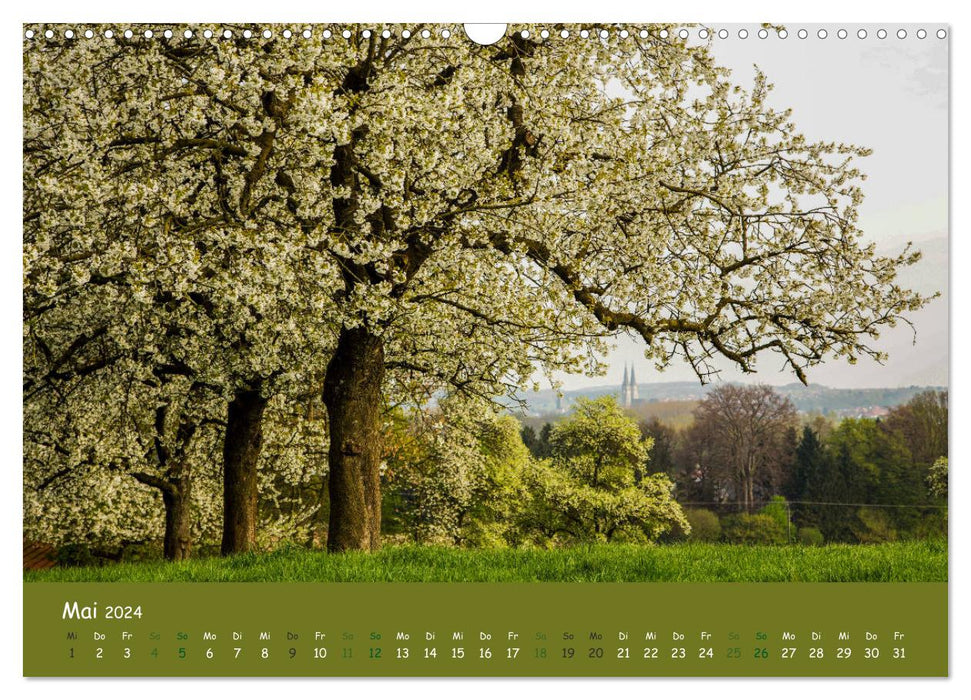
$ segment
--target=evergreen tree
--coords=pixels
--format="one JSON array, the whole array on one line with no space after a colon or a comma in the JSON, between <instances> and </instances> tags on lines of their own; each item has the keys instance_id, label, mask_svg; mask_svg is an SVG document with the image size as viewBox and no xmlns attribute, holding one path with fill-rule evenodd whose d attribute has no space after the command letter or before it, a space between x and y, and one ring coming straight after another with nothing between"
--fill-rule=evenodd
<instances>
[{"instance_id":1,"label":"evergreen tree","mask_svg":"<svg viewBox=\"0 0 971 700\"><path fill-rule=\"evenodd\" d=\"M530 451L533 456L536 456L536 450L538 446L539 440L535 430L532 426L527 425L522 427L520 433L523 443Z\"/></svg>"},{"instance_id":2,"label":"evergreen tree","mask_svg":"<svg viewBox=\"0 0 971 700\"><path fill-rule=\"evenodd\" d=\"M799 501L810 501L816 484L820 484L826 467L825 462L826 456L817 434L807 425L803 430L802 436L795 453L794 466L785 492L789 499L797 502L793 507L793 516L801 526L819 526L818 512L812 507Z\"/></svg>"},{"instance_id":3,"label":"evergreen tree","mask_svg":"<svg viewBox=\"0 0 971 700\"><path fill-rule=\"evenodd\" d=\"M656 416L648 420L640 421L639 426L642 436L653 440L653 446L647 466L648 473L663 473L674 479L677 472L675 460L675 453L678 436L676 430L661 422Z\"/></svg>"}]
</instances>

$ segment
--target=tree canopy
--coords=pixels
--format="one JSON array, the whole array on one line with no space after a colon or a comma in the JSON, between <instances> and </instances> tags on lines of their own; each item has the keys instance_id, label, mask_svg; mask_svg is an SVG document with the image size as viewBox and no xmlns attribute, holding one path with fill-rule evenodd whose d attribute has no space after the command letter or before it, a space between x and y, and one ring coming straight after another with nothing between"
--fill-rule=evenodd
<instances>
[{"instance_id":1,"label":"tree canopy","mask_svg":"<svg viewBox=\"0 0 971 700\"><path fill-rule=\"evenodd\" d=\"M438 26L315 26L309 39L276 26L224 25L218 31L127 36L118 27L111 38L65 38L62 30L24 45L24 280L25 400L68 382L93 381L122 367L136 381L159 388L174 377L226 411L226 514L244 514L224 536L224 552L249 548L263 411L269 396L322 385L330 433L330 547L336 549L377 547L380 530L380 414L385 404L406 401L419 408L444 390L489 399L527 386L535 372L597 370L604 340L623 332L636 335L659 367L683 357L704 380L720 356L751 372L762 354L773 353L804 382L806 369L830 357L882 357L871 341L924 301L895 283L896 271L918 255L878 256L857 225L865 147L806 140L785 110L771 106L771 85L761 73L747 90L714 62L708 44L681 39L671 26L622 35L617 27L555 26L549 39L518 29L492 46L480 46ZM96 401L118 395L112 378Z\"/></svg>"},{"instance_id":2,"label":"tree canopy","mask_svg":"<svg viewBox=\"0 0 971 700\"><path fill-rule=\"evenodd\" d=\"M532 465L528 479L534 494L532 511L526 516L527 526L537 530L549 537L559 536L574 541L609 541L619 535L635 541L644 540L652 541L674 528L687 533L691 529L680 507L673 499L673 483L663 474L644 475L643 471L652 445L652 438L643 438L636 422L625 414L611 395L592 400L579 399L572 415L552 429L550 436L552 452L549 462L539 461Z\"/></svg>"}]
</instances>

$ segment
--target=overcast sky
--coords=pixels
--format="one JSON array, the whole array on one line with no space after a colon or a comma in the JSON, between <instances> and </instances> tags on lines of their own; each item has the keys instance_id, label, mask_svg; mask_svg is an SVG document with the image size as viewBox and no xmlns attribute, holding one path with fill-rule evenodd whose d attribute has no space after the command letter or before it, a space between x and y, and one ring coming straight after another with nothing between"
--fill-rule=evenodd
<instances>
[{"instance_id":1,"label":"overcast sky","mask_svg":"<svg viewBox=\"0 0 971 700\"><path fill-rule=\"evenodd\" d=\"M809 381L836 387L874 387L948 384L948 40L936 38L937 26L925 25L929 36L918 40L915 27L906 27L909 36L901 40L891 33L883 40L877 38L878 25L838 25L850 31L847 39L836 38L836 27L805 25L810 36L800 40L796 34L803 25L786 25L789 35L784 41L771 32L768 39L757 39L758 25L748 25L749 38L737 39L738 25L725 25L731 37L714 40L713 51L720 63L732 69L735 81L750 85L756 64L774 85L774 106L792 108L795 124L811 139L852 143L873 149L873 154L860 163L868 178L863 187L866 198L860 210L860 225L885 253L899 252L909 240L924 252L924 260L901 273L900 282L923 293L941 292L941 297L911 317L916 329L916 344L910 328L887 329L876 344L891 355L885 366L863 360L854 366L833 360L810 371ZM611 368L607 377L561 376L566 389L620 382L624 363L635 363L639 382L696 379L689 367L676 364L659 374L643 356L643 344L624 338L609 357ZM796 381L793 374L779 371L782 363L767 355L760 361L758 375L742 375L725 364L722 379L781 384ZM818 28L827 27L829 38L818 39ZM860 40L855 33L865 27L869 37Z\"/></svg>"}]
</instances>

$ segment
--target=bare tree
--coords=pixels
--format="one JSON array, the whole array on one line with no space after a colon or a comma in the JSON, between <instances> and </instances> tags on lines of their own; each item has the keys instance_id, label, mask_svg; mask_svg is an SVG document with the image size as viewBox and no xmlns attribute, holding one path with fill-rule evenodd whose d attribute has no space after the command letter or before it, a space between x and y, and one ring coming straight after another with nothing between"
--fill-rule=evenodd
<instances>
[{"instance_id":1,"label":"bare tree","mask_svg":"<svg viewBox=\"0 0 971 700\"><path fill-rule=\"evenodd\" d=\"M705 447L695 452L707 463L698 465L703 471L722 484L721 493L727 495L748 512L761 500L775 492L782 485L786 465L791 459L792 446L786 436L797 421L796 411L790 400L781 396L768 386L723 385L710 392L695 411L695 423L688 433L688 441Z\"/></svg>"},{"instance_id":2,"label":"bare tree","mask_svg":"<svg viewBox=\"0 0 971 700\"><path fill-rule=\"evenodd\" d=\"M888 427L902 434L913 456L914 464L928 469L937 459L948 455L948 393L944 391L927 390L916 395L905 404L893 408L887 418Z\"/></svg>"}]
</instances>

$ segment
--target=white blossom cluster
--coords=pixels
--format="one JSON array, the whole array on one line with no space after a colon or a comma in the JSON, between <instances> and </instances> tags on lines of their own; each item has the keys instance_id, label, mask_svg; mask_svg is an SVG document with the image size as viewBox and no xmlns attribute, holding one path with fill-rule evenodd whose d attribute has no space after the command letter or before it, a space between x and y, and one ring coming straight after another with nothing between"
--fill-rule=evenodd
<instances>
[{"instance_id":1,"label":"white blossom cluster","mask_svg":"<svg viewBox=\"0 0 971 700\"><path fill-rule=\"evenodd\" d=\"M395 497L395 515L404 525L410 540L425 543L472 546L502 547L518 542L520 511L529 501L524 479L532 459L519 434L519 422L510 416L500 416L480 401L453 396L443 401L439 409L423 417L415 415L404 417L393 441L401 448L389 455L386 479Z\"/></svg>"},{"instance_id":2,"label":"white blossom cluster","mask_svg":"<svg viewBox=\"0 0 971 700\"><path fill-rule=\"evenodd\" d=\"M178 443L180 411L197 430L179 449L199 479L200 527L210 527L218 506L213 457L224 403L243 387L279 397L281 416L317 388L341 329L364 327L384 343L386 401L423 407L446 389L482 399L519 391L538 371L599 371L596 353L617 333L635 333L659 368L682 356L705 379L717 354L753 371L758 356L774 352L799 376L826 357L882 356L867 343L924 301L895 283L896 270L917 256L877 257L856 226L863 176L854 163L866 149L804 139L786 113L769 107L764 76L746 91L713 62L707 49L662 26L638 34L554 26L578 40L545 40L540 27L523 27L493 46L481 46L419 26L316 27L308 40L277 27L234 25L147 37L114 27L111 38L69 38L54 24L49 38L24 44L24 299L26 482L39 484L66 465L77 488L71 497L28 497L25 509L38 528L59 508L71 532L96 532L96 517L109 519L119 539L157 525L156 502L122 473L152 468L148 442ZM322 434L283 422L272 438L264 484L271 501L320 480L326 469ZM307 521L306 512L284 516L277 503L281 531ZM471 448L455 443L455 460Z\"/></svg>"}]
</instances>

